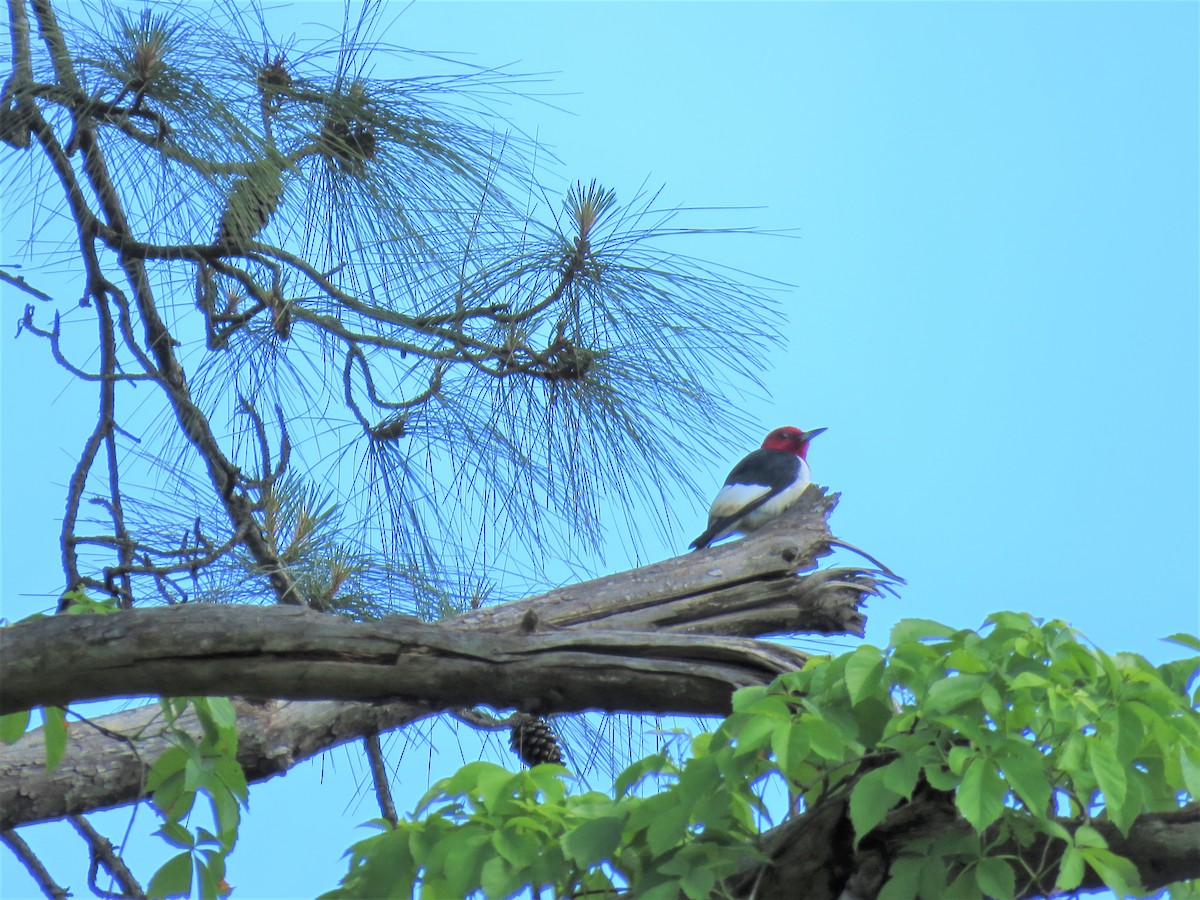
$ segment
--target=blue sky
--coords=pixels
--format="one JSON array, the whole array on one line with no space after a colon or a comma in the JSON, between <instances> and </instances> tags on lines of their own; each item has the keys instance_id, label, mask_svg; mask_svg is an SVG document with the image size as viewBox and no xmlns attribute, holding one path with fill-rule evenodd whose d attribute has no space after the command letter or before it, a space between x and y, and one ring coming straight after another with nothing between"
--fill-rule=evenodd
<instances>
[{"instance_id":1,"label":"blue sky","mask_svg":"<svg viewBox=\"0 0 1200 900\"><path fill-rule=\"evenodd\" d=\"M1198 101L1197 6L1187 3L426 3L397 12L390 40L412 48L470 53L473 62L547 74L545 103L515 102L508 110L521 129L538 133L562 161L561 179L598 178L628 200L645 181L677 205L744 208L700 216L701 224L757 227L789 237L699 237L689 252L785 283L786 349L760 361L771 398L737 398L764 433L780 424L828 428L809 453L815 480L844 493L832 528L909 579L900 599L876 601L869 607L868 641L883 645L895 620L915 615L972 628L993 610L1009 608L1067 620L1108 651L1133 650L1160 661L1173 655L1160 636L1200 629L1198 502ZM40 343L3 334L2 613L12 619L42 608L57 582L57 526L69 466L95 408L92 391L67 390ZM352 752L340 749L256 790L229 876L240 898L309 896L336 883L355 824L376 814L371 797L352 798L365 773ZM62 829L33 828L25 835L63 881L86 892L82 846ZM406 757L398 805L409 809L428 783L464 760L444 738L438 752L421 745ZM644 549L650 559L680 553L705 517L700 505L679 512L677 541ZM715 487L750 446L730 445L726 456L698 462L698 479ZM6 853L0 856L0 885L6 898L33 892L27 877ZM289 30L303 21L341 22L337 3L306 3L290 12ZM622 516L614 514L604 566L615 571L628 562ZM138 840L133 862L147 875L164 855L159 845ZM95 817L111 837L123 834L129 813ZM3 311L13 323L26 298L6 290ZM149 832L151 816L141 812L133 834ZM13 236L5 235L4 260L13 256Z\"/></svg>"}]
</instances>

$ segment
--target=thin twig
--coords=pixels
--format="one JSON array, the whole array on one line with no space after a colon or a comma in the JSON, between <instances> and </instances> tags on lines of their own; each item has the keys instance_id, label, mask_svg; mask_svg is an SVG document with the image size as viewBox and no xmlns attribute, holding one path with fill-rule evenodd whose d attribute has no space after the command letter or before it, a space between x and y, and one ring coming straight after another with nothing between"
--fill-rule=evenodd
<instances>
[{"instance_id":1,"label":"thin twig","mask_svg":"<svg viewBox=\"0 0 1200 900\"><path fill-rule=\"evenodd\" d=\"M0 831L0 841L7 845L22 863L45 896L54 900L64 900L69 896L69 892L57 884L37 856L23 839L12 829Z\"/></svg>"},{"instance_id":2,"label":"thin twig","mask_svg":"<svg viewBox=\"0 0 1200 900\"><path fill-rule=\"evenodd\" d=\"M377 732L364 737L363 742L370 765L374 786L375 793L379 804L382 817L394 826L398 824L399 819L394 805L389 784L386 766Z\"/></svg>"},{"instance_id":3,"label":"thin twig","mask_svg":"<svg viewBox=\"0 0 1200 900\"><path fill-rule=\"evenodd\" d=\"M863 557L876 566L882 574L902 585L908 584L905 579L893 572L885 565L863 550L838 538L832 537L828 539L829 546L834 546L849 550Z\"/></svg>"},{"instance_id":4,"label":"thin twig","mask_svg":"<svg viewBox=\"0 0 1200 900\"><path fill-rule=\"evenodd\" d=\"M520 714L516 713L502 718L490 715L476 708L463 708L448 711L452 717L476 729L493 731L511 728L512 724L516 721Z\"/></svg>"},{"instance_id":5,"label":"thin twig","mask_svg":"<svg viewBox=\"0 0 1200 900\"><path fill-rule=\"evenodd\" d=\"M135 898L135 900L144 900L145 894L140 885L115 851L110 841L96 831L82 815L72 815L68 819L88 844L92 862L89 872L89 885L93 891L101 896L109 898ZM99 888L95 880L101 863L121 887L121 893L110 892Z\"/></svg>"},{"instance_id":6,"label":"thin twig","mask_svg":"<svg viewBox=\"0 0 1200 900\"><path fill-rule=\"evenodd\" d=\"M42 301L53 302L53 298L49 295L29 285L25 280L23 276L12 276L0 268L0 279L10 284Z\"/></svg>"}]
</instances>

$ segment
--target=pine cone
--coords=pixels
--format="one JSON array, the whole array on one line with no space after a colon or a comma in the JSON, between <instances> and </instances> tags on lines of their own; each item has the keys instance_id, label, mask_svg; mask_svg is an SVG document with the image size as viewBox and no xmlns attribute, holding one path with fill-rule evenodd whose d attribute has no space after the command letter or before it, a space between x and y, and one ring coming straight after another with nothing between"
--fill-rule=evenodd
<instances>
[{"instance_id":1,"label":"pine cone","mask_svg":"<svg viewBox=\"0 0 1200 900\"><path fill-rule=\"evenodd\" d=\"M217 240L221 243L239 244L253 239L266 225L280 203L284 188L281 169L276 160L263 160L254 166L247 176L237 179L232 186L219 224Z\"/></svg>"},{"instance_id":2,"label":"pine cone","mask_svg":"<svg viewBox=\"0 0 1200 900\"><path fill-rule=\"evenodd\" d=\"M562 764L563 758L557 737L546 720L539 717L521 714L516 717L511 727L510 740L510 747L526 765L531 766L542 763Z\"/></svg>"}]
</instances>

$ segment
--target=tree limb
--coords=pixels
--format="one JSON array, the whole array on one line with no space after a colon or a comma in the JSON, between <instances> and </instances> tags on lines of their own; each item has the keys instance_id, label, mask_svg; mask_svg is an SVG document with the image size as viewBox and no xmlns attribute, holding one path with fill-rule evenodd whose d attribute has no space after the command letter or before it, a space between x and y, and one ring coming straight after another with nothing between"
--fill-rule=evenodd
<instances>
[{"instance_id":1,"label":"tree limb","mask_svg":"<svg viewBox=\"0 0 1200 900\"><path fill-rule=\"evenodd\" d=\"M262 699L416 700L446 709L482 703L543 713L596 709L617 712L725 713L733 689L764 682L802 665L807 656L783 647L740 638L639 632L559 630L542 633L497 633L426 623L412 617L392 616L376 622L358 623L298 608L182 604L102 616L60 616L16 624L0 633L0 715L40 706L153 694L166 696L233 695Z\"/></svg>"},{"instance_id":2,"label":"tree limb","mask_svg":"<svg viewBox=\"0 0 1200 900\"><path fill-rule=\"evenodd\" d=\"M894 810L856 848L845 794L829 798L803 814L764 834L759 843L769 861L753 863L729 884L734 896L770 900L794 898L796 884L805 884L805 900L832 900L852 896L857 900L873 900L886 878L888 861L896 859L908 844L936 835L975 834L968 823L959 816L950 794L927 791ZM1113 824L1102 821L1085 822L1102 833L1111 851L1134 861L1146 890L1154 891L1179 881L1200 877L1200 803L1176 810L1143 814L1135 819L1125 836ZM1030 872L1042 873L1037 881L1018 879L1017 888L1020 898L1052 895L1066 843L1042 836L1024 848L1011 839L989 848L989 856L1020 859ZM1087 868L1079 890L1097 890L1106 887L1096 871ZM1085 823L1082 819L1057 819L1071 833Z\"/></svg>"},{"instance_id":3,"label":"tree limb","mask_svg":"<svg viewBox=\"0 0 1200 900\"><path fill-rule=\"evenodd\" d=\"M858 608L877 589L877 581L861 570L833 569L795 577L828 551L830 536L825 523L838 498L814 487L784 516L750 538L522 600L467 613L427 628L498 635L520 650L529 651L545 638L571 639L564 646L583 653L580 642L599 646L604 633L642 631L632 639L651 645L660 637L694 635L695 649L711 654L724 644L700 637L711 632L742 636L788 632L861 632L863 617ZM169 746L159 727L157 704L100 718L93 727L73 723L64 761L54 772L46 773L40 731L33 731L11 747L0 747L0 827L10 827L132 802L142 796L145 768ZM298 762L344 742L400 727L441 710L419 702L353 703L338 701L292 702L266 705L238 703L239 760L252 783L279 774ZM372 634L369 627L291 609L279 611L287 621L328 623L359 656L371 643L346 636ZM648 679L639 657L624 660L605 655L614 684L626 677ZM96 642L95 628L125 619L127 612L104 617L62 617L52 622L82 621L83 641ZM235 666L231 648L206 631L199 636ZM268 610L206 607L213 615L255 616ZM0 658L0 666L15 666L21 662L7 649ZM195 718L185 717L177 726L199 735ZM218 693L238 693L218 674ZM672 711L671 698L657 699L655 709ZM553 669L542 672L548 684L556 683ZM677 673L680 659L662 659ZM367 675L386 667L362 664ZM173 614L167 609L142 612ZM185 649L195 657L196 645Z\"/></svg>"}]
</instances>

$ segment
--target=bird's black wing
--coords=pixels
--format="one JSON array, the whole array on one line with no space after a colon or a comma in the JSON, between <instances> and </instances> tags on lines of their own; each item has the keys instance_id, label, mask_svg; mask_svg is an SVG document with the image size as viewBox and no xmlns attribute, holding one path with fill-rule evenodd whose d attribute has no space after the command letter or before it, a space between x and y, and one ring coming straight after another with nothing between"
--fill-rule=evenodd
<instances>
[{"instance_id":1,"label":"bird's black wing","mask_svg":"<svg viewBox=\"0 0 1200 900\"><path fill-rule=\"evenodd\" d=\"M783 451L760 448L744 457L731 471L724 484L722 491L733 485L760 485L769 488L766 492L727 514L711 518L707 529L688 546L693 549L704 549L722 532L744 517L769 501L792 484L796 479L800 461L796 455Z\"/></svg>"}]
</instances>

